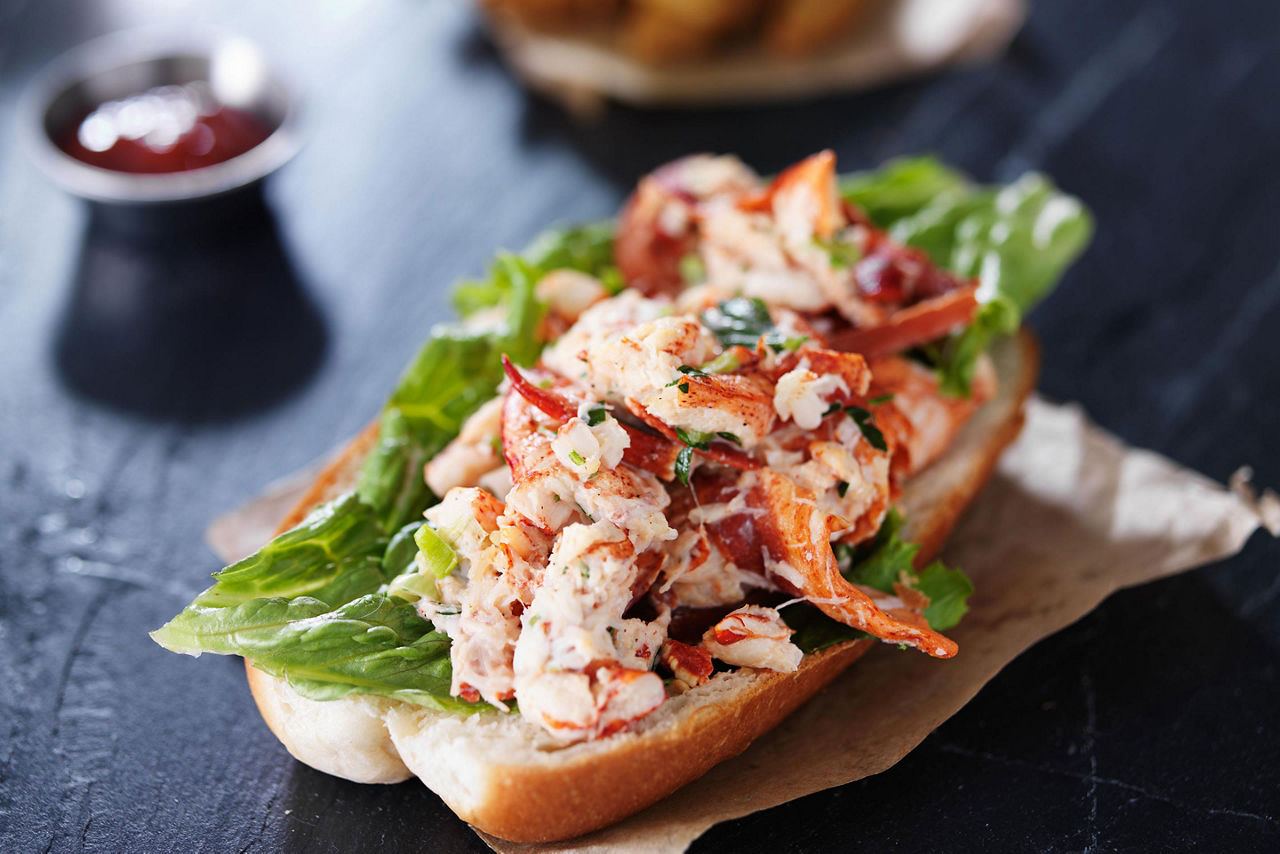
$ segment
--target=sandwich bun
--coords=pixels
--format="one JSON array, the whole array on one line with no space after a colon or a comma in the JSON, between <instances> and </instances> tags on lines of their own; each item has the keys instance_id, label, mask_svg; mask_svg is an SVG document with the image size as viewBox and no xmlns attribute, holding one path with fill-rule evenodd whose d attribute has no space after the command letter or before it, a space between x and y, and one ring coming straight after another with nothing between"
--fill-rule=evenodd
<instances>
[{"instance_id":1,"label":"sandwich bun","mask_svg":"<svg viewBox=\"0 0 1280 854\"><path fill-rule=\"evenodd\" d=\"M665 797L744 749L819 691L868 650L874 641L867 639L840 644L805 656L797 671L785 673L744 669L717 674L708 683L672 698L629 730L596 740L561 747L519 715L490 712L464 716L361 695L323 702L303 698L285 682L246 665L250 687L266 724L296 759L318 770L358 782L391 784L416 776L464 820L488 834L517 842L544 842L574 837L616 822ZM918 567L935 558L956 522L990 476L1002 451L1017 437L1023 422L1023 404L1035 386L1040 352L1033 336L1025 330L991 348L1000 390L962 429L944 456L909 481L898 504L907 518L903 538L920 544ZM280 529L292 527L318 504L350 489L362 458L376 440L376 425L362 432L323 473Z\"/></svg>"}]
</instances>

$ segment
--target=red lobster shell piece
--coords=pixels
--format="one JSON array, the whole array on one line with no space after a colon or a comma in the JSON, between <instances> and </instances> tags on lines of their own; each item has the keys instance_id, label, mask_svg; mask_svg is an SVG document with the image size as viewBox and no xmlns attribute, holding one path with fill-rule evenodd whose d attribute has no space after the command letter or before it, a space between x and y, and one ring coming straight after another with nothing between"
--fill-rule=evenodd
<instances>
[{"instance_id":1,"label":"red lobster shell piece","mask_svg":"<svg viewBox=\"0 0 1280 854\"><path fill-rule=\"evenodd\" d=\"M622 424L632 443L624 454L625 461L667 480L673 479L674 462L682 447L673 429L646 414L634 413L662 435L655 435L628 424ZM536 408L553 419L563 422L577 416L577 407L564 396L549 388L542 388L528 380L504 353L502 358L505 371L515 392ZM744 470L757 468L759 463L741 451L716 447L708 447L694 452L721 464Z\"/></svg>"}]
</instances>

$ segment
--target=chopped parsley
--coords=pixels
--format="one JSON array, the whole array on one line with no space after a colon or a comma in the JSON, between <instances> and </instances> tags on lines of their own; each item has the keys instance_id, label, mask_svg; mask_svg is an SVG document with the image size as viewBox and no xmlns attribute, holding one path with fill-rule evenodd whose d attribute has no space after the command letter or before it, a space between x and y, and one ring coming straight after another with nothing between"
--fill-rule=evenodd
<instances>
[{"instance_id":1,"label":"chopped parsley","mask_svg":"<svg viewBox=\"0 0 1280 854\"><path fill-rule=\"evenodd\" d=\"M680 450L675 461L674 468L674 472L679 481L683 484L687 486L689 482L693 448L690 446L685 446Z\"/></svg>"},{"instance_id":2,"label":"chopped parsley","mask_svg":"<svg viewBox=\"0 0 1280 854\"><path fill-rule=\"evenodd\" d=\"M814 237L813 244L827 253L831 268L839 270L850 269L862 258L861 250L855 245L847 242L835 240L824 240Z\"/></svg>"},{"instance_id":3,"label":"chopped parsley","mask_svg":"<svg viewBox=\"0 0 1280 854\"><path fill-rule=\"evenodd\" d=\"M675 430L678 440L685 445L677 456L674 467L675 474L682 484L688 486L694 449L705 449L716 434L698 431L688 431L677 426Z\"/></svg>"},{"instance_id":4,"label":"chopped parsley","mask_svg":"<svg viewBox=\"0 0 1280 854\"><path fill-rule=\"evenodd\" d=\"M680 442L692 448L705 449L715 434L698 431L688 431L676 426L675 431Z\"/></svg>"},{"instance_id":5,"label":"chopped parsley","mask_svg":"<svg viewBox=\"0 0 1280 854\"><path fill-rule=\"evenodd\" d=\"M803 344L809 340L809 336L795 336L786 338L780 341L771 341L767 343L775 353L786 351L794 351L800 348Z\"/></svg>"},{"instance_id":6,"label":"chopped parsley","mask_svg":"<svg viewBox=\"0 0 1280 854\"><path fill-rule=\"evenodd\" d=\"M607 417L607 412L604 406L598 406L588 410L586 417L586 423L590 426L596 426L604 422Z\"/></svg>"},{"instance_id":7,"label":"chopped parsley","mask_svg":"<svg viewBox=\"0 0 1280 854\"><path fill-rule=\"evenodd\" d=\"M761 336L776 330L767 307L761 299L739 297L728 300L713 308L707 310L702 317L704 323L715 335L725 347L739 345L754 348Z\"/></svg>"},{"instance_id":8,"label":"chopped parsley","mask_svg":"<svg viewBox=\"0 0 1280 854\"><path fill-rule=\"evenodd\" d=\"M739 345L754 349L761 340L777 352L784 350L795 350L808 340L806 336L787 336L775 325L766 304L758 298L737 297L726 301L702 314L703 322L726 348Z\"/></svg>"},{"instance_id":9,"label":"chopped parsley","mask_svg":"<svg viewBox=\"0 0 1280 854\"><path fill-rule=\"evenodd\" d=\"M704 377L709 375L701 369L687 365L681 365L676 370L685 377ZM688 393L688 381L682 381L682 377L678 377L667 383L667 387L679 384L680 391L683 393Z\"/></svg>"},{"instance_id":10,"label":"chopped parsley","mask_svg":"<svg viewBox=\"0 0 1280 854\"><path fill-rule=\"evenodd\" d=\"M611 296L621 293L625 289L626 284L619 269L615 266L611 266L604 267L597 279Z\"/></svg>"},{"instance_id":11,"label":"chopped parsley","mask_svg":"<svg viewBox=\"0 0 1280 854\"><path fill-rule=\"evenodd\" d=\"M729 373L735 371L741 366L737 354L731 350L726 350L711 361L703 365L700 369L707 374L714 374Z\"/></svg>"},{"instance_id":12,"label":"chopped parsley","mask_svg":"<svg viewBox=\"0 0 1280 854\"><path fill-rule=\"evenodd\" d=\"M850 485L847 481L839 481L837 485L837 490L838 494L841 498L845 497Z\"/></svg>"},{"instance_id":13,"label":"chopped parsley","mask_svg":"<svg viewBox=\"0 0 1280 854\"><path fill-rule=\"evenodd\" d=\"M887 451L887 444L883 434L874 423L874 415L868 410L861 407L851 405L844 408L846 412L859 428L863 436L873 448L882 451Z\"/></svg>"},{"instance_id":14,"label":"chopped parsley","mask_svg":"<svg viewBox=\"0 0 1280 854\"><path fill-rule=\"evenodd\" d=\"M687 254L680 259L678 268L681 276L687 285L691 285L704 281L706 277L705 267L700 256L695 251Z\"/></svg>"}]
</instances>

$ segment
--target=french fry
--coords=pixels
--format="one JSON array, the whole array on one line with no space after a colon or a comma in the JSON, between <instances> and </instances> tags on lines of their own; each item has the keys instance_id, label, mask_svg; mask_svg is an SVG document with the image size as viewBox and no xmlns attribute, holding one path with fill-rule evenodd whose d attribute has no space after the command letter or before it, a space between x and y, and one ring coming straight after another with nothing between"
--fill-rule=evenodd
<instances>
[{"instance_id":1,"label":"french fry","mask_svg":"<svg viewBox=\"0 0 1280 854\"><path fill-rule=\"evenodd\" d=\"M512 18L531 28L550 31L561 31L582 29L607 23L613 19L622 5L622 0L481 0L482 4L494 13Z\"/></svg>"},{"instance_id":2,"label":"french fry","mask_svg":"<svg viewBox=\"0 0 1280 854\"><path fill-rule=\"evenodd\" d=\"M809 54L831 45L849 33L874 9L875 0L775 0L764 24L762 40L768 50L780 56L800 56Z\"/></svg>"},{"instance_id":3,"label":"french fry","mask_svg":"<svg viewBox=\"0 0 1280 854\"><path fill-rule=\"evenodd\" d=\"M633 0L630 10L624 17L619 41L624 50L645 62L656 63L696 59L712 53L724 38L754 21L761 7L761 0Z\"/></svg>"}]
</instances>

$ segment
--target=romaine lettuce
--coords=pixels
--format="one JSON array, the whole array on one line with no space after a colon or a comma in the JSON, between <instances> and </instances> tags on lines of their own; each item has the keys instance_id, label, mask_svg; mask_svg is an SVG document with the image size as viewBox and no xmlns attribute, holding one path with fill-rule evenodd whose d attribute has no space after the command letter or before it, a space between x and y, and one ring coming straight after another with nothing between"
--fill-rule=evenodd
<instances>
[{"instance_id":1,"label":"romaine lettuce","mask_svg":"<svg viewBox=\"0 0 1280 854\"><path fill-rule=\"evenodd\" d=\"M930 157L895 161L874 172L860 173L841 180L843 197L863 208L877 225L888 229L893 239L923 250L940 266L958 274L979 279L978 297L982 304L973 325L922 352L938 370L944 391L955 396L968 396L976 359L997 335L1015 332L1026 314L1051 290L1068 266L1086 249L1093 231L1093 217L1078 199L1058 191L1046 177L1032 172L1005 186L982 187L971 183Z\"/></svg>"},{"instance_id":2,"label":"romaine lettuce","mask_svg":"<svg viewBox=\"0 0 1280 854\"><path fill-rule=\"evenodd\" d=\"M849 174L840 178L840 191L845 198L859 206L878 226L888 227L897 220L915 213L944 193L965 188L969 182L963 174L946 166L931 156L918 156L895 159L874 170Z\"/></svg>"},{"instance_id":3,"label":"romaine lettuce","mask_svg":"<svg viewBox=\"0 0 1280 854\"><path fill-rule=\"evenodd\" d=\"M568 228L550 229L539 234L520 255L538 275L556 269L570 269L594 275L608 286L618 278L613 259L614 224L610 219ZM453 305L461 317L468 317L479 311L501 305L507 300L513 289L510 269L495 261L485 279L463 281L454 287Z\"/></svg>"},{"instance_id":4,"label":"romaine lettuce","mask_svg":"<svg viewBox=\"0 0 1280 854\"><path fill-rule=\"evenodd\" d=\"M204 652L241 655L265 672L284 679L303 696L318 700L333 700L352 694L369 694L449 711L469 711L484 708L449 697L451 670L448 639L419 616L411 604L377 593L362 596L335 608L311 596L253 598L233 606L209 608L193 605L151 636L171 651L197 655Z\"/></svg>"},{"instance_id":5,"label":"romaine lettuce","mask_svg":"<svg viewBox=\"0 0 1280 854\"><path fill-rule=\"evenodd\" d=\"M348 494L319 508L296 527L274 539L257 552L215 574L215 583L197 596L191 605L208 608L223 608L260 598L309 596L331 606L337 606L376 589L386 580L382 560L387 541L371 508Z\"/></svg>"},{"instance_id":6,"label":"romaine lettuce","mask_svg":"<svg viewBox=\"0 0 1280 854\"><path fill-rule=\"evenodd\" d=\"M356 490L361 500L375 508L387 533L419 518L432 499L422 475L423 464L454 438L467 417L493 396L503 375L500 357L504 353L523 366L535 361L542 345L537 332L544 312L533 291L543 271L516 256L503 252L493 264L510 287L503 297L506 319L499 328L475 330L462 325L440 325L433 329L430 337L402 375L382 414L378 443L363 464Z\"/></svg>"}]
</instances>

